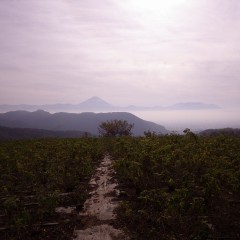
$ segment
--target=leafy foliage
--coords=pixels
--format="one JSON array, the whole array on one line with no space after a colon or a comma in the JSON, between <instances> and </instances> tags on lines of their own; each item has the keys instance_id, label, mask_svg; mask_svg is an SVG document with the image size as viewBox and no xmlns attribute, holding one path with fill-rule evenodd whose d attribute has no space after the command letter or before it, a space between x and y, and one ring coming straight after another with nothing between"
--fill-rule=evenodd
<instances>
[{"instance_id":1,"label":"leafy foliage","mask_svg":"<svg viewBox=\"0 0 240 240\"><path fill-rule=\"evenodd\" d=\"M53 236L46 236L47 230L38 226L57 218L61 219L54 210L59 206L67 206L70 204L74 206L82 205L86 198L86 185L96 166L104 153L98 138L81 138L79 139L46 139L26 141L17 141L1 142L0 149L0 227L10 227L10 231L0 232L5 234L5 239L33 239L32 235L37 231L38 239L53 239ZM54 233L54 238L63 239L68 239L66 235L61 231L57 233L50 229ZM70 221L62 226L71 226ZM73 229L69 229L72 235Z\"/></svg>"},{"instance_id":2,"label":"leafy foliage","mask_svg":"<svg viewBox=\"0 0 240 240\"><path fill-rule=\"evenodd\" d=\"M135 138L123 138L113 139L111 153L115 159L114 167L117 172L119 180L128 197L125 198L119 211L119 215L123 225L129 228L133 232L135 239L218 239L218 237L240 239L239 221L240 217L240 208L239 204L240 198L240 139L235 137L217 136L219 137L199 137L194 134L187 128L184 136L179 135L159 136L149 134L145 137Z\"/></svg>"},{"instance_id":3,"label":"leafy foliage","mask_svg":"<svg viewBox=\"0 0 240 240\"><path fill-rule=\"evenodd\" d=\"M131 131L134 125L129 123L125 120L109 120L111 121L107 121L103 122L100 124L98 129L101 136L109 137L124 136L129 136L132 134Z\"/></svg>"},{"instance_id":4,"label":"leafy foliage","mask_svg":"<svg viewBox=\"0 0 240 240\"><path fill-rule=\"evenodd\" d=\"M121 136L114 132L110 134L102 133L107 138L55 139L47 139L28 141L0 142L0 217L5 216L0 224L7 223L12 232L5 235L3 239L41 239L32 236L36 231L36 225L54 219L56 206L66 205L70 202L75 205L82 204L86 197L86 184L98 162L108 150L115 160L114 165L122 190L126 193L121 196L123 201L118 211L120 223L131 231L134 239L196 240L215 239L240 239L240 224L240 138L221 135L217 136L196 136L187 128L184 135L176 135L160 136L154 133L146 132L145 137L138 137L124 136L111 138L107 136ZM60 199L59 195L66 192L73 193L73 198ZM37 230L37 236L44 236L42 239L54 239L41 234L45 231ZM58 232L62 239L69 239L62 233Z\"/></svg>"}]
</instances>

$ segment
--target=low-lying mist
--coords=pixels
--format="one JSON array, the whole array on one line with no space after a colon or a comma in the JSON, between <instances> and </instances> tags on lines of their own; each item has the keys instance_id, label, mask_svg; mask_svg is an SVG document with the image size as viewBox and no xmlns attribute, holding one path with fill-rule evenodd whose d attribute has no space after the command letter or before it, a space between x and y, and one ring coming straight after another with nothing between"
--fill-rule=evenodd
<instances>
[{"instance_id":1,"label":"low-lying mist","mask_svg":"<svg viewBox=\"0 0 240 240\"><path fill-rule=\"evenodd\" d=\"M159 124L165 126L168 130L172 131L176 131L181 134L185 128L189 128L193 131L199 131L211 128L225 128L229 127L234 128L240 128L240 111L237 109L219 109L215 110L189 110L183 111L177 110L155 111L151 111L131 112L135 115L145 120L152 121Z\"/></svg>"}]
</instances>

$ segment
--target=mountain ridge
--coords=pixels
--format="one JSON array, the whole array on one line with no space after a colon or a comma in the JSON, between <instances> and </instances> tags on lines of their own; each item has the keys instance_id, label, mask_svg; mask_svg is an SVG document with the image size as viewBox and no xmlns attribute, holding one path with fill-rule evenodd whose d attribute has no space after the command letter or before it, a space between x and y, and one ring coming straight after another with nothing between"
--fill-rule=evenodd
<instances>
[{"instance_id":1,"label":"mountain ridge","mask_svg":"<svg viewBox=\"0 0 240 240\"><path fill-rule=\"evenodd\" d=\"M129 122L134 124L133 133L135 135L143 135L145 130L146 131L150 130L160 134L166 134L170 132L163 126L150 121L146 121L130 113L124 112L97 113L90 112L76 113L68 113L60 112L51 114L51 113L45 111L39 110L34 112L24 111L15 111L4 113L0 113L0 125L5 127L24 128L28 128L43 129L53 131L77 131L88 132L94 135L98 135L98 127L101 122L114 119L125 120Z\"/></svg>"},{"instance_id":2,"label":"mountain ridge","mask_svg":"<svg viewBox=\"0 0 240 240\"><path fill-rule=\"evenodd\" d=\"M238 128L218 128L216 129L207 129L202 131L198 133L198 135L203 136L216 136L221 135L232 136L236 136L240 137L240 129Z\"/></svg>"},{"instance_id":3,"label":"mountain ridge","mask_svg":"<svg viewBox=\"0 0 240 240\"><path fill-rule=\"evenodd\" d=\"M70 111L74 112L79 111L77 112L86 111L150 111L173 110L195 110L212 109L212 110L221 108L217 104L213 104L198 102L186 102L178 103L168 106L151 106L147 107L131 105L124 107L115 106L111 104L99 97L94 96L78 104L61 103L51 104L38 105L18 104L19 105L1 104L0 107L0 112L16 111L18 110L35 111L41 109L46 111L57 112L61 111L66 112L70 112Z\"/></svg>"}]
</instances>

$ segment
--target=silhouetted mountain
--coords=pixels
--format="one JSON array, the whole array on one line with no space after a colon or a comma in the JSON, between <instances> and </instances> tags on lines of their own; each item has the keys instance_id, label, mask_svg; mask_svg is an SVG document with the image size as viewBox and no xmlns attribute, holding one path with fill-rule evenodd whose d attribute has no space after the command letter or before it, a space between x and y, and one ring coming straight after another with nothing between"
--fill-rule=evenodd
<instances>
[{"instance_id":1,"label":"silhouetted mountain","mask_svg":"<svg viewBox=\"0 0 240 240\"><path fill-rule=\"evenodd\" d=\"M42 110L39 110L34 112L20 111L9 112L0 114L0 126L19 128L33 128L50 130L59 131L79 131L88 132L95 135L98 135L98 127L101 122L114 119L125 120L129 122L134 124L133 133L135 135L143 135L145 131L149 130L161 134L165 134L169 132L162 126L155 123L143 120L130 113L124 112L101 113L97 113L87 112L77 114L73 113L65 113L61 112L59 113L51 114Z\"/></svg>"},{"instance_id":2,"label":"silhouetted mountain","mask_svg":"<svg viewBox=\"0 0 240 240\"><path fill-rule=\"evenodd\" d=\"M148 111L171 110L191 110L214 109L218 109L219 106L212 104L200 103L196 102L178 103L174 105L166 107L160 106L147 107L137 106L132 105L125 107L114 106L109 103L98 97L93 97L79 104L57 104L35 105L28 105L24 104L16 105L0 105L0 112L16 111L20 110L31 111L36 111L37 109L41 109L46 111L55 112L77 112L96 111L94 112L103 111L118 111L122 112L127 111Z\"/></svg>"},{"instance_id":3,"label":"silhouetted mountain","mask_svg":"<svg viewBox=\"0 0 240 240\"><path fill-rule=\"evenodd\" d=\"M22 128L12 128L4 127L0 126L0 140L10 140L27 139L46 138L77 138L85 136L91 136L91 134L86 132L76 131L52 131L40 129Z\"/></svg>"},{"instance_id":4,"label":"silhouetted mountain","mask_svg":"<svg viewBox=\"0 0 240 240\"><path fill-rule=\"evenodd\" d=\"M107 109L105 110L112 109L115 107L98 97L93 97L83 102L78 105L80 109L93 110L102 110Z\"/></svg>"},{"instance_id":5,"label":"silhouetted mountain","mask_svg":"<svg viewBox=\"0 0 240 240\"><path fill-rule=\"evenodd\" d=\"M240 129L226 128L222 128L224 129L208 129L200 132L199 135L204 136L214 136L221 135L236 136L240 136Z\"/></svg>"}]
</instances>

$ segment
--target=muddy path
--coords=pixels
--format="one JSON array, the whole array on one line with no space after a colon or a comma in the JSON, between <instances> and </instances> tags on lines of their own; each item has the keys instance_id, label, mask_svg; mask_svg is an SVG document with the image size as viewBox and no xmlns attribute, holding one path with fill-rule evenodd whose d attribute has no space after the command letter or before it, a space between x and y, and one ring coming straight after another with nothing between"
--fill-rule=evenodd
<instances>
[{"instance_id":1,"label":"muddy path","mask_svg":"<svg viewBox=\"0 0 240 240\"><path fill-rule=\"evenodd\" d=\"M124 232L120 229L115 228L116 224L116 217L115 210L119 203L118 194L119 196L119 191L117 188L118 185L116 180L114 177L115 173L112 167L112 161L110 157L106 155L96 170L96 173L92 177L89 183L90 192L89 193L89 198L85 201L83 209L79 214L84 224L80 229L74 229L74 240L127 240L129 239Z\"/></svg>"}]
</instances>

